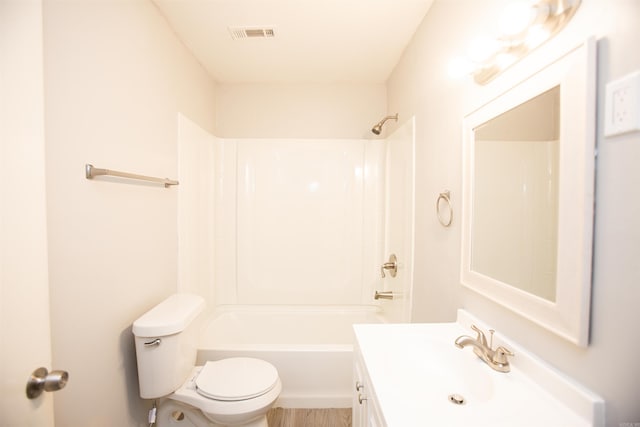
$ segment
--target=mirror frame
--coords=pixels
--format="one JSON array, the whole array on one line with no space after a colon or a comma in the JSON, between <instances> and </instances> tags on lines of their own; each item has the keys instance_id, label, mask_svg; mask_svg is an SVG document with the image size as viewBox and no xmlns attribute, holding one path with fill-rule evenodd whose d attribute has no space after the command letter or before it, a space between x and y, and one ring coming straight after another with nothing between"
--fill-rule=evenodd
<instances>
[{"instance_id":1,"label":"mirror frame","mask_svg":"<svg viewBox=\"0 0 640 427\"><path fill-rule=\"evenodd\" d=\"M592 37L584 43L565 53L511 89L466 116L463 121L463 184L462 247L460 274L461 282L464 286L504 306L541 326L582 347L588 346L591 296L592 250L594 202L596 105L596 42ZM531 294L471 269L474 183L474 128L558 85L560 86L560 123L557 256L556 298L553 302Z\"/></svg>"}]
</instances>

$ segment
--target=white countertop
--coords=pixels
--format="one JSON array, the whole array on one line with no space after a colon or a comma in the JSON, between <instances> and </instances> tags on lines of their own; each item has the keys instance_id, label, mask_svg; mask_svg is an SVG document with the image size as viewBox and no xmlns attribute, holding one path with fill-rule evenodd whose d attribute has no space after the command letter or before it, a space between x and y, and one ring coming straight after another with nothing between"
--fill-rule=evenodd
<instances>
[{"instance_id":1,"label":"white countertop","mask_svg":"<svg viewBox=\"0 0 640 427\"><path fill-rule=\"evenodd\" d=\"M521 348L515 347L497 333L493 345L503 345L517 353L511 360L511 373L496 372L477 357L471 348L458 349L453 343L459 335L476 336L467 326L473 322L486 331L483 324L461 309L457 323L354 325L356 339L372 388L387 427L438 426L502 426L535 427L604 426L604 403L600 398L542 362ZM448 396L455 393L465 397L464 405L457 405L449 401Z\"/></svg>"}]
</instances>

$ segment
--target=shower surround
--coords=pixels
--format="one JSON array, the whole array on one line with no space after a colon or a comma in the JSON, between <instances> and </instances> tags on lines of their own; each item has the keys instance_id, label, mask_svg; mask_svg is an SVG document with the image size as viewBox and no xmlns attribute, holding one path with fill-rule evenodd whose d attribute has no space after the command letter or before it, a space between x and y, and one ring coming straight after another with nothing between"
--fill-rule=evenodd
<instances>
[{"instance_id":1,"label":"shower surround","mask_svg":"<svg viewBox=\"0 0 640 427\"><path fill-rule=\"evenodd\" d=\"M373 299L374 290L394 289L404 299L403 308L409 298L413 247L413 120L385 140L347 139L221 139L209 134L181 114L179 120L179 291L196 293L206 298L209 307L224 305L378 305ZM408 285L399 283L405 279L380 279L380 266L392 251L398 254L401 268ZM398 233L405 239L393 239ZM387 307L396 302L383 302Z\"/></svg>"},{"instance_id":2,"label":"shower surround","mask_svg":"<svg viewBox=\"0 0 640 427\"><path fill-rule=\"evenodd\" d=\"M409 310L410 288L412 257L412 198L403 195L413 193L413 166L401 160L413 154L413 124L388 140L318 139L221 139L208 134L181 115L179 153L179 291L201 294L213 310L202 330L198 356L200 361L233 356L251 356L270 361L277 367L283 380L283 390L279 405L291 407L347 407L351 405L352 324L405 320ZM393 283L380 277L380 266L389 250L401 255L401 268ZM385 193L390 184L408 187L393 194L394 209L408 213L410 219L387 212L390 195ZM392 290L398 295L394 301L373 301L374 290ZM390 180L389 170L396 170L402 180ZM390 233L393 221L398 221L396 233ZM406 239L399 239L392 234L408 235Z\"/></svg>"}]
</instances>

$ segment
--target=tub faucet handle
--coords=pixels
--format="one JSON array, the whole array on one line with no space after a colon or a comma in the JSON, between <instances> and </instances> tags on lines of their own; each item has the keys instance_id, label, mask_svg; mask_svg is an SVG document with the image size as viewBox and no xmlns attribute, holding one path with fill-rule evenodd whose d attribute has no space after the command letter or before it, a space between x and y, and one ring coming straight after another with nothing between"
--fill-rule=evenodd
<instances>
[{"instance_id":1,"label":"tub faucet handle","mask_svg":"<svg viewBox=\"0 0 640 427\"><path fill-rule=\"evenodd\" d=\"M395 277L396 276L398 267L397 258L395 254L391 254L388 261L382 264L380 269L381 273L381 277L384 278L386 277L385 272L385 270L389 270L391 277Z\"/></svg>"}]
</instances>

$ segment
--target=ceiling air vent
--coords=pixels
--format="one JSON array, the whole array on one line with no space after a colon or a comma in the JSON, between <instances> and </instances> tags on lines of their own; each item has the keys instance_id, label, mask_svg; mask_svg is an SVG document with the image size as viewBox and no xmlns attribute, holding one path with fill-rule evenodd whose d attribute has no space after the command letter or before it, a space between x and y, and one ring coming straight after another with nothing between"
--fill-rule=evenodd
<instances>
[{"instance_id":1,"label":"ceiling air vent","mask_svg":"<svg viewBox=\"0 0 640 427\"><path fill-rule=\"evenodd\" d=\"M256 38L272 38L276 35L273 27L229 27L229 30L233 39L235 40L239 39Z\"/></svg>"}]
</instances>

